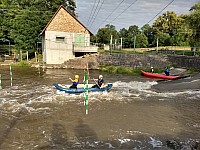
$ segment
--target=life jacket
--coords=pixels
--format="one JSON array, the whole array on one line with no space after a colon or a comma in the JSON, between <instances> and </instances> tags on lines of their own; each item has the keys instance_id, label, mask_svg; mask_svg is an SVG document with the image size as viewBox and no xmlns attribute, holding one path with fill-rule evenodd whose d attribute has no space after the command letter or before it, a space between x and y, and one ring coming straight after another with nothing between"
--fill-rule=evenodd
<instances>
[{"instance_id":1,"label":"life jacket","mask_svg":"<svg viewBox=\"0 0 200 150\"><path fill-rule=\"evenodd\" d=\"M168 74L169 70L168 67L166 70L165 68L165 72L167 72Z\"/></svg>"},{"instance_id":2,"label":"life jacket","mask_svg":"<svg viewBox=\"0 0 200 150\"><path fill-rule=\"evenodd\" d=\"M98 79L98 84L100 88L101 86L104 82L104 80L102 79Z\"/></svg>"},{"instance_id":3,"label":"life jacket","mask_svg":"<svg viewBox=\"0 0 200 150\"><path fill-rule=\"evenodd\" d=\"M80 80L77 79L73 80L72 84L73 82L73 85L77 86L79 82L79 81Z\"/></svg>"}]
</instances>

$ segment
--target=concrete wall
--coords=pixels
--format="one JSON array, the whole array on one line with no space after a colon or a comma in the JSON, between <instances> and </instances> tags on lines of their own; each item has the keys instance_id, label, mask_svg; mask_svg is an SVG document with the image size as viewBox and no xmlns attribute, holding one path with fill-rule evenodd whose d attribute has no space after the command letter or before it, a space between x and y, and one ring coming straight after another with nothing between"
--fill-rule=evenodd
<instances>
[{"instance_id":1,"label":"concrete wall","mask_svg":"<svg viewBox=\"0 0 200 150\"><path fill-rule=\"evenodd\" d=\"M86 46L73 46L73 44L75 41L75 34L78 34L76 33L63 32L51 31L45 31L45 35L43 38L43 50L44 62L46 62L46 64L61 64L70 59L76 58L75 57L74 52L97 52L97 48L91 49L94 47ZM85 42L89 43L90 42L88 37L91 35L84 34L85 40ZM57 42L56 37L64 37L64 41L58 41ZM75 48L78 47L79 49Z\"/></svg>"},{"instance_id":2,"label":"concrete wall","mask_svg":"<svg viewBox=\"0 0 200 150\"><path fill-rule=\"evenodd\" d=\"M99 65L108 65L121 66L137 68L141 68L145 67L149 68L150 66L154 66L156 68L163 68L167 66L167 65L171 65L171 62L169 62L166 56L162 57L157 55L151 55L133 54L115 54L113 53L112 55L106 54L100 54L98 59Z\"/></svg>"},{"instance_id":3,"label":"concrete wall","mask_svg":"<svg viewBox=\"0 0 200 150\"><path fill-rule=\"evenodd\" d=\"M99 65L110 65L123 66L137 68L150 68L148 67L153 66L156 68L163 68L167 66L172 66L184 68L193 68L199 70L200 70L200 57L191 56L187 56L169 55L152 55L134 54L111 54L113 55L107 54L100 54L98 58Z\"/></svg>"},{"instance_id":4,"label":"concrete wall","mask_svg":"<svg viewBox=\"0 0 200 150\"><path fill-rule=\"evenodd\" d=\"M121 66L137 68L150 68L150 66L154 66L154 68L164 68L167 66L171 66L183 68L194 68L200 70L200 57L179 56L175 55L153 55L133 54L113 54L111 55L107 53L102 53L104 54L95 54L87 56L83 58L77 58L73 60L69 60L65 62L66 67L69 68L78 68L76 69L84 68L84 65L88 63L89 64L89 68L94 69L98 69L100 65L108 65Z\"/></svg>"},{"instance_id":5,"label":"concrete wall","mask_svg":"<svg viewBox=\"0 0 200 150\"><path fill-rule=\"evenodd\" d=\"M194 56L182 56L170 55L172 56L168 56L168 60L177 67L193 68L199 70L200 70L200 57Z\"/></svg>"},{"instance_id":6,"label":"concrete wall","mask_svg":"<svg viewBox=\"0 0 200 150\"><path fill-rule=\"evenodd\" d=\"M84 37L80 39L82 43L78 43L80 44L78 45L83 44L83 49L82 49L80 48L79 48L81 52L84 50L84 52L87 52L87 49L84 49L86 47L90 50L90 34L89 30L85 27L63 7L61 6L56 13L52 18L43 31L42 35L43 41L42 39L43 57L43 61L47 64L61 64L70 59L76 58L75 57L74 52L74 47L73 45L78 42L76 38L77 37ZM61 37L61 38L65 37L63 41L58 39L57 37ZM96 50L97 52L97 47ZM80 51L75 51L78 52Z\"/></svg>"},{"instance_id":7,"label":"concrete wall","mask_svg":"<svg viewBox=\"0 0 200 150\"><path fill-rule=\"evenodd\" d=\"M74 54L73 53L73 33L62 32L50 31L45 31L44 44L44 52L43 52L46 64L61 64L65 62L67 60L75 58ZM57 42L56 37L64 37L64 41L58 41Z\"/></svg>"}]
</instances>

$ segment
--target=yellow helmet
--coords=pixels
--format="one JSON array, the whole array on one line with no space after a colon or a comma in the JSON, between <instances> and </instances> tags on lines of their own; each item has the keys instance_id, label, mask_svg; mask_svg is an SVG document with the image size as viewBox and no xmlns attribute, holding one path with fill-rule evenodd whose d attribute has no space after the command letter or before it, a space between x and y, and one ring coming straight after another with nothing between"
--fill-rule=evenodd
<instances>
[{"instance_id":1,"label":"yellow helmet","mask_svg":"<svg viewBox=\"0 0 200 150\"><path fill-rule=\"evenodd\" d=\"M99 75L99 79L104 77L103 76L103 75Z\"/></svg>"},{"instance_id":2,"label":"yellow helmet","mask_svg":"<svg viewBox=\"0 0 200 150\"><path fill-rule=\"evenodd\" d=\"M153 66L150 67L153 68Z\"/></svg>"},{"instance_id":3,"label":"yellow helmet","mask_svg":"<svg viewBox=\"0 0 200 150\"><path fill-rule=\"evenodd\" d=\"M78 79L79 77L79 75L75 75L75 78Z\"/></svg>"}]
</instances>

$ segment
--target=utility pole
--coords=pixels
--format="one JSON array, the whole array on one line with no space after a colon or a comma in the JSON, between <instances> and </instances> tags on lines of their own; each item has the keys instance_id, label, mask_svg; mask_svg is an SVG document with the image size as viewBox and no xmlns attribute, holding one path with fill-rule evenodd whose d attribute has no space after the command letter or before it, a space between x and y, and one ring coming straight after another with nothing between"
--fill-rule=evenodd
<instances>
[{"instance_id":1,"label":"utility pole","mask_svg":"<svg viewBox=\"0 0 200 150\"><path fill-rule=\"evenodd\" d=\"M10 47L10 40L8 40L9 42L9 57L10 55L11 50Z\"/></svg>"},{"instance_id":2,"label":"utility pole","mask_svg":"<svg viewBox=\"0 0 200 150\"><path fill-rule=\"evenodd\" d=\"M156 51L158 54L158 47L159 37L157 37L157 46Z\"/></svg>"},{"instance_id":3,"label":"utility pole","mask_svg":"<svg viewBox=\"0 0 200 150\"><path fill-rule=\"evenodd\" d=\"M136 42L136 36L134 31L134 50L135 52Z\"/></svg>"},{"instance_id":4,"label":"utility pole","mask_svg":"<svg viewBox=\"0 0 200 150\"><path fill-rule=\"evenodd\" d=\"M111 35L110 44L110 54L112 54L112 39L113 35Z\"/></svg>"},{"instance_id":5,"label":"utility pole","mask_svg":"<svg viewBox=\"0 0 200 150\"><path fill-rule=\"evenodd\" d=\"M122 37L121 39L121 51L122 49Z\"/></svg>"},{"instance_id":6,"label":"utility pole","mask_svg":"<svg viewBox=\"0 0 200 150\"><path fill-rule=\"evenodd\" d=\"M20 50L20 61L22 61L22 50Z\"/></svg>"},{"instance_id":7,"label":"utility pole","mask_svg":"<svg viewBox=\"0 0 200 150\"><path fill-rule=\"evenodd\" d=\"M117 47L117 39L115 39L114 49L118 48Z\"/></svg>"}]
</instances>

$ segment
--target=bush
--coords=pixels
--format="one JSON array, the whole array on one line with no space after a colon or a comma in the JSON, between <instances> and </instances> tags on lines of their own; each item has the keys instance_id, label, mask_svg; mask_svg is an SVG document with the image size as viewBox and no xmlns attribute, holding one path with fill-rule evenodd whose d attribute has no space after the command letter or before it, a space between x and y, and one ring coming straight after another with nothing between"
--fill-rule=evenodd
<instances>
[{"instance_id":1,"label":"bush","mask_svg":"<svg viewBox=\"0 0 200 150\"><path fill-rule=\"evenodd\" d=\"M136 75L140 75L141 74L140 70L142 70L140 68L136 69L134 69L130 67L116 66L103 66L99 68L102 70L102 71L116 74L118 73L119 74L123 74Z\"/></svg>"},{"instance_id":2,"label":"bush","mask_svg":"<svg viewBox=\"0 0 200 150\"><path fill-rule=\"evenodd\" d=\"M32 65L30 64L26 61L22 61L20 62L15 63L17 64L13 64L13 65L21 67L28 67Z\"/></svg>"}]
</instances>

